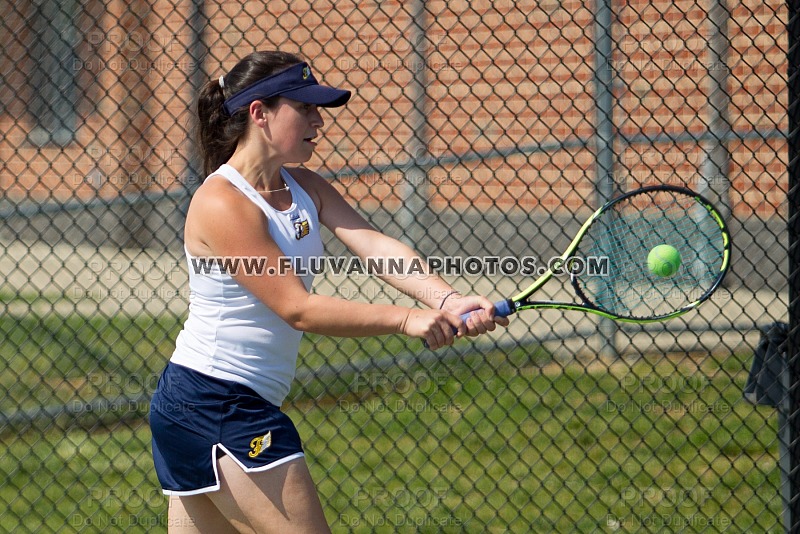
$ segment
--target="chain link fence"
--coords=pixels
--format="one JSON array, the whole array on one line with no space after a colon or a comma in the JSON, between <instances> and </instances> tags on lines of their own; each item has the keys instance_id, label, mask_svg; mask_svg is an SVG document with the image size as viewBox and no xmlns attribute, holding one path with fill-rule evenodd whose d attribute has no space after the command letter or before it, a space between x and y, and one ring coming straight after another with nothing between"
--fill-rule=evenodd
<instances>
[{"instance_id":1,"label":"chain link fence","mask_svg":"<svg viewBox=\"0 0 800 534\"><path fill-rule=\"evenodd\" d=\"M0 181L3 193L0 203L0 429L4 453L0 459L0 529L4 532L166 532L166 502L157 484L150 454L147 404L188 309L188 274L182 248L182 222L189 198L202 179L193 140L192 103L199 86L256 49L283 49L308 58L323 81L356 92L347 107L330 110L311 168L323 175L379 229L412 244L425 257L465 262L441 274L457 288L500 299L525 282L520 272L490 273L491 258L531 256L542 265L565 248L580 223L605 199L639 186L666 183L691 187L724 208L734 235L733 271L725 286L697 312L656 327L621 326L569 311L515 315L509 328L431 354L420 342L395 336L350 340L306 335L301 349L297 379L285 407L299 429L328 520L335 532L781 532L788 498L780 407L750 404L742 396L762 329L787 319L787 176L786 5L744 0L410 2L378 1L231 2L191 0L110 2L0 1ZM347 269L318 276L314 291L349 299L412 304L374 277ZM347 251L327 235L326 255L347 258ZM556 283L548 298L565 299ZM483 268L466 270L470 258Z\"/></svg>"}]
</instances>

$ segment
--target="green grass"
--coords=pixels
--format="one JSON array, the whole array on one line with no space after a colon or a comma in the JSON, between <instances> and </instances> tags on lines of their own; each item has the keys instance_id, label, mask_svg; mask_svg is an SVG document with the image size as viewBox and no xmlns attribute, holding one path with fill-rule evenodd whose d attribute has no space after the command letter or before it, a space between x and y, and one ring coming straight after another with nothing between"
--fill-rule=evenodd
<instances>
[{"instance_id":1,"label":"green grass","mask_svg":"<svg viewBox=\"0 0 800 534\"><path fill-rule=\"evenodd\" d=\"M411 521L424 526L423 531L558 532L639 531L679 526L675 531L726 532L777 532L780 509L773 420L768 410L755 408L741 401L740 377L725 375L699 380L681 363L667 365L670 375L654 375L650 362L608 367L593 372L580 365L513 368L488 355L483 363L426 369L430 376L450 376L437 387L400 392L384 391L365 399L343 399L323 410L316 403L290 410L306 440L330 519L364 533L385 523L389 528Z\"/></svg>"},{"instance_id":2,"label":"green grass","mask_svg":"<svg viewBox=\"0 0 800 534\"><path fill-rule=\"evenodd\" d=\"M0 459L0 471L4 481L0 488L0 532L106 533L111 532L143 533L166 530L166 501L157 486L149 446L149 430L144 421L134 425L89 429L71 428L44 432L27 432L2 438L4 453Z\"/></svg>"},{"instance_id":3,"label":"green grass","mask_svg":"<svg viewBox=\"0 0 800 534\"><path fill-rule=\"evenodd\" d=\"M287 410L299 428L329 521L337 532L778 532L781 512L774 409L752 407L741 399L749 354L716 359L703 354L662 357L610 364L558 363L539 347L470 355L436 363L410 363L398 368L314 379L294 387ZM111 418L59 419L46 426L23 426L0 436L5 454L0 457L0 532L166 532L166 503L159 490L152 467L145 404L112 409ZM177 318L29 317L0 319L0 359L4 409L95 400L99 398L148 393L170 353L181 321ZM401 354L406 347L399 337L356 341L310 338L304 342L299 367L309 369Z\"/></svg>"},{"instance_id":4,"label":"green grass","mask_svg":"<svg viewBox=\"0 0 800 534\"><path fill-rule=\"evenodd\" d=\"M64 317L56 315L39 316L31 314L23 317L0 317L0 388L4 394L0 398L0 407L5 413L19 409L34 409L40 406L89 402L98 398L133 397L153 390L158 375L174 348L174 338L180 327L180 319L175 317L154 318L117 316L113 317L94 316L90 318L74 315Z\"/></svg>"}]
</instances>

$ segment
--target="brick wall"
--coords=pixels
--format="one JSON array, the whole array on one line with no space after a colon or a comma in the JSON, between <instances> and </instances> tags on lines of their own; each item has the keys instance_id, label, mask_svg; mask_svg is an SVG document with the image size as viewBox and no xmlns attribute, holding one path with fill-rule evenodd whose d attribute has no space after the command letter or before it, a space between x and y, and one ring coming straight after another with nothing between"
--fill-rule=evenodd
<instances>
[{"instance_id":1,"label":"brick wall","mask_svg":"<svg viewBox=\"0 0 800 534\"><path fill-rule=\"evenodd\" d=\"M428 20L424 69L414 61L407 2L280 2L207 2L205 37L211 55L204 61L209 77L216 78L252 49L280 48L307 56L325 82L352 88L357 94L347 107L326 113L325 136L309 166L341 177L339 188L366 209L396 206L404 169L355 178L341 171L404 161L413 156L411 90L414 73L424 72L426 82L429 158L526 148L527 152L477 161L449 162L432 168L418 190L436 206L567 209L574 210L593 202L594 167L593 16L584 2L547 0L536 2L427 2ZM192 94L187 78L198 62L189 56L188 2L89 2L75 18L77 60L70 65L82 93L75 137L69 144L38 146L29 135L36 122L25 105L33 92L28 75L38 59L30 56L30 6L5 7L0 68L4 74L0 182L7 198L16 201L109 197L132 191L174 189L198 181L187 173ZM657 0L614 3L614 61L616 104L613 117L621 137L702 135L706 131L708 68L727 68L731 127L747 140L730 140L732 203L736 215L785 216L787 142L777 131L786 131L785 6L780 2L731 1L728 31L731 45L727 66L709 65L707 3ZM680 139L651 145L617 143L617 179L622 187L655 182L697 184L704 151L695 143Z\"/></svg>"}]
</instances>

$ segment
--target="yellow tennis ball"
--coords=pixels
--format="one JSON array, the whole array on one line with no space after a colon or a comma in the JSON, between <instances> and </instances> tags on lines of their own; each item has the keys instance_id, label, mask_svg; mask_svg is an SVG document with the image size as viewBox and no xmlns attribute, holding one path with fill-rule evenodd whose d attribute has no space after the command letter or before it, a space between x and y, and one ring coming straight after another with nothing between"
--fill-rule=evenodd
<instances>
[{"instance_id":1,"label":"yellow tennis ball","mask_svg":"<svg viewBox=\"0 0 800 534\"><path fill-rule=\"evenodd\" d=\"M681 256L677 249L667 244L662 244L653 248L649 253L647 259L647 266L651 273L661 277L669 277L674 275L678 270L681 264Z\"/></svg>"}]
</instances>

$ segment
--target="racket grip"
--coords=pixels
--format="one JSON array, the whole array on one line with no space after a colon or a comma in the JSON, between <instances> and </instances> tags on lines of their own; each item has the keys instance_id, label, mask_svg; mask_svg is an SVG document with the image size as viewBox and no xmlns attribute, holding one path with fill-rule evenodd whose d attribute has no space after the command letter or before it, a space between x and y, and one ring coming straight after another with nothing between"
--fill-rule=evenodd
<instances>
[{"instance_id":1,"label":"racket grip","mask_svg":"<svg viewBox=\"0 0 800 534\"><path fill-rule=\"evenodd\" d=\"M515 312L513 301L509 299L505 299L494 303L495 309L495 316L500 317L507 317Z\"/></svg>"},{"instance_id":2,"label":"racket grip","mask_svg":"<svg viewBox=\"0 0 800 534\"><path fill-rule=\"evenodd\" d=\"M494 303L495 310L494 317L506 317L514 313L513 306L512 302L507 299ZM463 314L459 317L464 321L467 320L472 312L472 311Z\"/></svg>"},{"instance_id":3,"label":"racket grip","mask_svg":"<svg viewBox=\"0 0 800 534\"><path fill-rule=\"evenodd\" d=\"M495 309L494 317L506 317L514 313L514 308L513 303L510 299L506 299L494 303ZM466 321L469 317L472 312L471 311L460 315L461 321ZM424 346L427 348L428 346L427 342L423 341ZM457 334L458 330L454 328L453 332Z\"/></svg>"}]
</instances>

